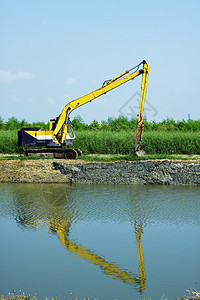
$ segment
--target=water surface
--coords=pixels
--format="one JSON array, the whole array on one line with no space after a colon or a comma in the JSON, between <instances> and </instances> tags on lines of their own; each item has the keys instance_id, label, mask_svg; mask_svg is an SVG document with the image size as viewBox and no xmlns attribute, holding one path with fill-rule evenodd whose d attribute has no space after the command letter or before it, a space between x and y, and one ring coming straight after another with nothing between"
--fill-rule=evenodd
<instances>
[{"instance_id":1,"label":"water surface","mask_svg":"<svg viewBox=\"0 0 200 300\"><path fill-rule=\"evenodd\" d=\"M0 184L0 243L1 247L0 264L0 294L6 294L14 290L22 290L33 295L36 291L38 298L57 296L61 298L71 299L70 290L74 297L82 298L86 297L102 299L136 299L161 298L163 294L170 299L183 296L188 288L200 289L200 265L199 261L200 245L199 239L200 217L200 188L196 186L157 186L125 185L49 184Z\"/></svg>"}]
</instances>

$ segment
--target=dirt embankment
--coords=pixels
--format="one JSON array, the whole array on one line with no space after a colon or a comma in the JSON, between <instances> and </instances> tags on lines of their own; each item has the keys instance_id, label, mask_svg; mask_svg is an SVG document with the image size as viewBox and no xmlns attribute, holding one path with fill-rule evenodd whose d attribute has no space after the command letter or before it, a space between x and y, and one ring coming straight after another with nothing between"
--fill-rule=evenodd
<instances>
[{"instance_id":1,"label":"dirt embankment","mask_svg":"<svg viewBox=\"0 0 200 300\"><path fill-rule=\"evenodd\" d=\"M41 159L39 160L0 160L0 182L16 182L39 183L55 183L59 182L60 183L69 182L69 176L64 175L59 171L54 169L52 164L54 160Z\"/></svg>"}]
</instances>

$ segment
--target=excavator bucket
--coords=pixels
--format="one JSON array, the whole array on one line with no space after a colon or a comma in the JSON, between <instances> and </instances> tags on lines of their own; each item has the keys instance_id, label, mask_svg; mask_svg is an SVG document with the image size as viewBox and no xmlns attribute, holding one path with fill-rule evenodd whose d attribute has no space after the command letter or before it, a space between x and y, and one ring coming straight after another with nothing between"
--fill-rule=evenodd
<instances>
[{"instance_id":1,"label":"excavator bucket","mask_svg":"<svg viewBox=\"0 0 200 300\"><path fill-rule=\"evenodd\" d=\"M144 125L143 118L141 115L141 119L138 122L137 126L136 137L135 141L134 154L139 157L145 156L146 154L144 150L141 150L142 137L143 133Z\"/></svg>"},{"instance_id":2,"label":"excavator bucket","mask_svg":"<svg viewBox=\"0 0 200 300\"><path fill-rule=\"evenodd\" d=\"M137 150L139 151L135 151L135 155L139 157L146 156L146 154L144 150Z\"/></svg>"}]
</instances>

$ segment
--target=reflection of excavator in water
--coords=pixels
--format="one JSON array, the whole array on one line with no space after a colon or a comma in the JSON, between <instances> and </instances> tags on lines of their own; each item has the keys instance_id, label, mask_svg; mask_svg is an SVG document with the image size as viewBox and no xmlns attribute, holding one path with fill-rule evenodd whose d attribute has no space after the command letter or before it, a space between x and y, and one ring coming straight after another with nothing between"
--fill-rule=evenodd
<instances>
[{"instance_id":1,"label":"reflection of excavator in water","mask_svg":"<svg viewBox=\"0 0 200 300\"><path fill-rule=\"evenodd\" d=\"M42 130L38 127L30 128L23 128L18 133L18 145L21 146L32 146L30 147L46 146L46 148L34 149L27 149L25 152L26 155L38 153L53 153L54 158L67 158L76 159L78 155L81 155L81 151L78 149L63 148L62 146L72 146L75 136L69 117L70 113L75 109L118 87L140 75L142 75L141 93L139 110L137 127L134 151L136 155L140 156L143 152L140 150L144 125L143 118L143 112L149 72L149 67L145 60L144 60L135 67L128 70L113 79L106 80L100 88L68 103L64 108L59 117L50 121L49 130Z\"/></svg>"},{"instance_id":2,"label":"reflection of excavator in water","mask_svg":"<svg viewBox=\"0 0 200 300\"><path fill-rule=\"evenodd\" d=\"M75 201L77 200L76 196L71 192L75 191L69 187L65 188L59 185L50 185L46 188L39 184L36 188L33 184L25 189L22 185L14 187L13 196L14 194L15 219L19 227L26 230L35 229L48 228L50 234L55 234L59 239L65 249L78 257L83 259L92 264L100 267L105 274L124 283L130 284L141 292L145 289L146 285L145 267L144 262L142 246L142 238L143 228L146 224L146 217L139 212L135 215L136 208L137 204L132 201L129 203L128 212L126 206L126 222L129 222L135 233L138 253L138 264L139 274L130 272L126 269L122 269L118 264L108 262L105 258L82 246L77 244L75 240L71 238L70 231L71 225L80 220L85 220L86 216L89 218L91 211L92 213L90 220L97 219L99 215L98 211L99 207L95 204L90 203L89 208L84 201ZM103 212L103 219L106 221L111 212L107 209Z\"/></svg>"},{"instance_id":3,"label":"reflection of excavator in water","mask_svg":"<svg viewBox=\"0 0 200 300\"><path fill-rule=\"evenodd\" d=\"M77 245L73 240L68 237L70 227L70 223L66 224L66 222L56 221L51 221L49 229L57 234L63 246L71 253L93 264L98 266L108 275L125 283L133 284L140 287L139 288L140 293L145 289L146 285L145 267L144 262L141 240L141 235L143 231L142 224L138 224L135 220L134 227L134 231L136 235L137 245L138 249L139 265L139 277L129 272L124 269L122 269L118 266L116 264L107 262L105 259L97 255L88 249L82 246Z\"/></svg>"},{"instance_id":4,"label":"reflection of excavator in water","mask_svg":"<svg viewBox=\"0 0 200 300\"><path fill-rule=\"evenodd\" d=\"M48 225L45 221L45 225L49 228L50 232L57 235L60 241L66 250L75 255L87 261L92 264L99 266L105 273L113 278L121 281L124 283L132 284L139 287L140 294L146 287L146 281L144 260L142 246L141 235L143 232L143 227L141 221L139 224L135 220L134 227L134 231L136 235L139 263L139 276L136 275L129 272L124 269L120 268L120 266L116 264L107 262L106 260L85 247L78 245L74 240L69 238L69 232L71 224L69 221L63 220L59 220L52 218L48 221ZM39 220L27 220L19 216L16 219L17 223L23 227L39 228L44 226L43 221Z\"/></svg>"},{"instance_id":5,"label":"reflection of excavator in water","mask_svg":"<svg viewBox=\"0 0 200 300\"><path fill-rule=\"evenodd\" d=\"M138 250L138 258L139 266L140 290L141 292L144 288L145 290L146 282L145 269L143 253L142 247L142 243L141 236L143 232L143 223L140 221L139 225L137 221L135 221L134 224L134 231L136 235L137 244Z\"/></svg>"}]
</instances>

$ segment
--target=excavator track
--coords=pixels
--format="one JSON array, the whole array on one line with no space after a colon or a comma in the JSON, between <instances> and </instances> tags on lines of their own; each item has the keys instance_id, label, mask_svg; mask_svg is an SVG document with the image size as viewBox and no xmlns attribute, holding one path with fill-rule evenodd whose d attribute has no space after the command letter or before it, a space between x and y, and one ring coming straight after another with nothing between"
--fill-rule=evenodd
<instances>
[{"instance_id":1,"label":"excavator track","mask_svg":"<svg viewBox=\"0 0 200 300\"><path fill-rule=\"evenodd\" d=\"M79 149L69 149L57 148L53 147L55 148L45 148L27 149L24 152L25 157L26 156L30 156L45 157L53 158L68 159L77 159L79 155L80 157L82 153L83 152Z\"/></svg>"}]
</instances>

